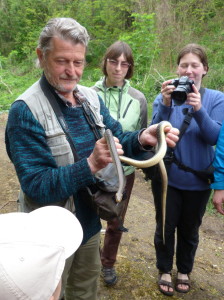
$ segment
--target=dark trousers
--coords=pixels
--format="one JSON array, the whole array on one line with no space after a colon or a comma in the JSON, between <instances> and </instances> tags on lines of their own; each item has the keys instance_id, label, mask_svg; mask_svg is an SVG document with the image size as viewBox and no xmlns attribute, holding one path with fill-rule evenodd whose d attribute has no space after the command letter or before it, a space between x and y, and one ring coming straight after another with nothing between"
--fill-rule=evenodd
<instances>
[{"instance_id":1,"label":"dark trousers","mask_svg":"<svg viewBox=\"0 0 224 300\"><path fill-rule=\"evenodd\" d=\"M103 266L108 268L112 268L113 267L115 263L119 245L122 235L123 232L119 230L120 224L120 222L116 219L107 222L107 227L105 235L103 248L101 250L101 261ZM135 173L126 176L126 186L125 188L127 197L125 201L126 201L126 205L125 205L123 214L122 215L123 222L124 220L132 190L134 182L135 177Z\"/></svg>"},{"instance_id":2,"label":"dark trousers","mask_svg":"<svg viewBox=\"0 0 224 300\"><path fill-rule=\"evenodd\" d=\"M191 272L193 268L194 260L199 241L199 230L209 197L211 190L195 191L181 190L168 186L167 195L166 217L165 228L165 245L163 244L162 233L161 193L161 183L157 181L152 181L152 189L156 211L156 229L154 239L157 261L157 268L162 272L166 273L172 270L175 244L175 230L176 232L176 262L177 270L183 274L187 274Z\"/></svg>"}]
</instances>

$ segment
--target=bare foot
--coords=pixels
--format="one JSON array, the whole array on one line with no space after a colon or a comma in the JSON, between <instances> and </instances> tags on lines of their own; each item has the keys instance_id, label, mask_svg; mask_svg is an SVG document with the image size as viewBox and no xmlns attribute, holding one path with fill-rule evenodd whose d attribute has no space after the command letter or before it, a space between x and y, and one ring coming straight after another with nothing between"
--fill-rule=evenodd
<instances>
[{"instance_id":1,"label":"bare foot","mask_svg":"<svg viewBox=\"0 0 224 300\"><path fill-rule=\"evenodd\" d=\"M177 282L175 287L178 292L187 293L190 289L190 283L188 274L183 274L179 272L177 274Z\"/></svg>"},{"instance_id":2,"label":"bare foot","mask_svg":"<svg viewBox=\"0 0 224 300\"><path fill-rule=\"evenodd\" d=\"M161 292L167 295L172 295L174 291L173 286L172 288L172 284L171 275L168 273L163 273L160 278L159 283L159 287ZM167 282L167 284L162 284L166 282Z\"/></svg>"}]
</instances>

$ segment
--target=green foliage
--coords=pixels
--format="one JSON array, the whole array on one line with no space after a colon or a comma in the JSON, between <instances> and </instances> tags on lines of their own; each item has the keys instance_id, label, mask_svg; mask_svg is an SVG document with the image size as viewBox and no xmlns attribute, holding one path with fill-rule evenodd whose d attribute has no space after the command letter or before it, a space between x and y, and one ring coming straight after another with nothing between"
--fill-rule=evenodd
<instances>
[{"instance_id":1,"label":"green foliage","mask_svg":"<svg viewBox=\"0 0 224 300\"><path fill-rule=\"evenodd\" d=\"M77 12L75 13L72 12L72 16L77 19L80 23L86 27L91 37L91 40L89 44L88 61L95 65L99 66L99 60L103 55L108 46L118 39L120 33L126 30L130 26L131 22L131 14L133 10L134 1L126 0L122 1L106 0L87 0L85 1L79 1L72 7L72 11Z\"/></svg>"},{"instance_id":2,"label":"green foliage","mask_svg":"<svg viewBox=\"0 0 224 300\"><path fill-rule=\"evenodd\" d=\"M89 66L87 66L84 71L83 77L82 78L80 82L80 84L90 87L94 85L96 82L97 81L102 77L102 73L100 69L98 68L93 68Z\"/></svg>"},{"instance_id":3,"label":"green foliage","mask_svg":"<svg viewBox=\"0 0 224 300\"><path fill-rule=\"evenodd\" d=\"M135 63L135 72L134 77L132 80L132 85L143 92L148 100L149 104L149 110L151 115L151 104L158 93L158 91L155 87L155 82L153 79L153 74L154 72L153 67L155 63L158 59L160 51L158 44L158 37L156 32L155 23L155 14L143 14L133 13L131 16L133 21L132 26L128 31L121 34L119 39L124 41L128 43L131 47L133 52Z\"/></svg>"},{"instance_id":4,"label":"green foliage","mask_svg":"<svg viewBox=\"0 0 224 300\"><path fill-rule=\"evenodd\" d=\"M0 70L1 70L7 67L7 59L8 61L7 57L1 56L0 54Z\"/></svg>"},{"instance_id":5,"label":"green foliage","mask_svg":"<svg viewBox=\"0 0 224 300\"><path fill-rule=\"evenodd\" d=\"M43 1L37 0L34 7L32 0L26 0L21 3L20 1L8 0L4 0L5 5L4 9L1 9L0 12L1 20L7 18L8 25L4 28L4 32L8 37L5 41L10 40L11 49L5 48L3 53L8 54L10 53L10 50L17 50L17 60L21 60L30 55L35 51L36 46L36 42L38 38L40 32L40 28L45 24L48 14L47 1ZM4 16L2 15L6 13Z\"/></svg>"},{"instance_id":6,"label":"green foliage","mask_svg":"<svg viewBox=\"0 0 224 300\"><path fill-rule=\"evenodd\" d=\"M155 28L154 21L154 14L143 14L141 15L137 13L133 13L131 16L134 20L131 28L128 32L122 33L119 38L122 40L127 42L131 47L133 51L135 59L135 65L138 73L142 74L145 73L145 70L150 71L154 60L158 58L158 55L160 50L158 47L158 40Z\"/></svg>"},{"instance_id":7,"label":"green foliage","mask_svg":"<svg viewBox=\"0 0 224 300\"><path fill-rule=\"evenodd\" d=\"M150 0L122 0L38 0L34 2L30 0L0 0L0 16L1 20L0 35L0 88L1 94L0 105L6 109L18 94L38 78L40 71L34 68L35 50L40 31L49 19L53 17L72 17L86 27L91 37L87 57L87 65L82 82L90 86L102 76L99 67L102 56L109 45L119 39L126 41L132 48L135 60L135 71L131 84L145 94L148 100L150 116L153 99L160 91L161 83L166 79L175 78L176 60L177 51L189 42L197 42L205 47L208 55L210 69L203 81L205 86L224 91L224 68L223 64L224 58L224 28L223 23L224 3L220 0L191 0L187 1L167 0L160 0L156 1Z\"/></svg>"}]
</instances>

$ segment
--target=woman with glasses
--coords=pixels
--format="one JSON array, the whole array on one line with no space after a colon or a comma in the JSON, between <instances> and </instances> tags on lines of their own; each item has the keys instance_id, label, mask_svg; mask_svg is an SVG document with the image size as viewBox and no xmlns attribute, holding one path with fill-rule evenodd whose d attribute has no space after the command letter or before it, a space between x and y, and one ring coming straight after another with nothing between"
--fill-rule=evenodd
<instances>
[{"instance_id":1,"label":"woman with glasses","mask_svg":"<svg viewBox=\"0 0 224 300\"><path fill-rule=\"evenodd\" d=\"M94 88L102 99L109 110L112 117L120 122L124 131L135 131L147 127L147 102L145 96L139 91L131 86L129 80L133 75L134 65L134 61L131 48L127 43L120 41L115 41L107 50L103 58L102 65L103 78L95 84ZM127 231L127 229L119 226L118 220L108 221L104 241L104 245L101 251L102 273L105 283L110 286L115 284L117 280L117 277L114 266L120 241L121 240L122 232ZM124 171L126 178L126 193L127 197L126 202L126 206L123 213L123 222L132 190L135 176L135 169L131 166L125 166Z\"/></svg>"}]
</instances>

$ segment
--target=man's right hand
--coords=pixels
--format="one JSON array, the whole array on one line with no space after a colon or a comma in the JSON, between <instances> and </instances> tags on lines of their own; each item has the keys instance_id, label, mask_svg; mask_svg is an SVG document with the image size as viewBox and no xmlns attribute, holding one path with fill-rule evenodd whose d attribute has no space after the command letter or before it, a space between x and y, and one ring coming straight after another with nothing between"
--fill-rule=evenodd
<instances>
[{"instance_id":1,"label":"man's right hand","mask_svg":"<svg viewBox=\"0 0 224 300\"><path fill-rule=\"evenodd\" d=\"M93 174L94 174L101 169L105 167L110 163L113 162L110 153L110 151L105 138L104 137L100 139L96 142L96 143L92 153L91 154L87 159L89 166ZM117 149L118 155L123 155L124 153L122 149L122 145L119 142L118 138L114 137L115 143Z\"/></svg>"},{"instance_id":2,"label":"man's right hand","mask_svg":"<svg viewBox=\"0 0 224 300\"><path fill-rule=\"evenodd\" d=\"M224 190L215 190L214 193L213 198L213 202L214 206L219 213L223 215L224 215Z\"/></svg>"}]
</instances>

